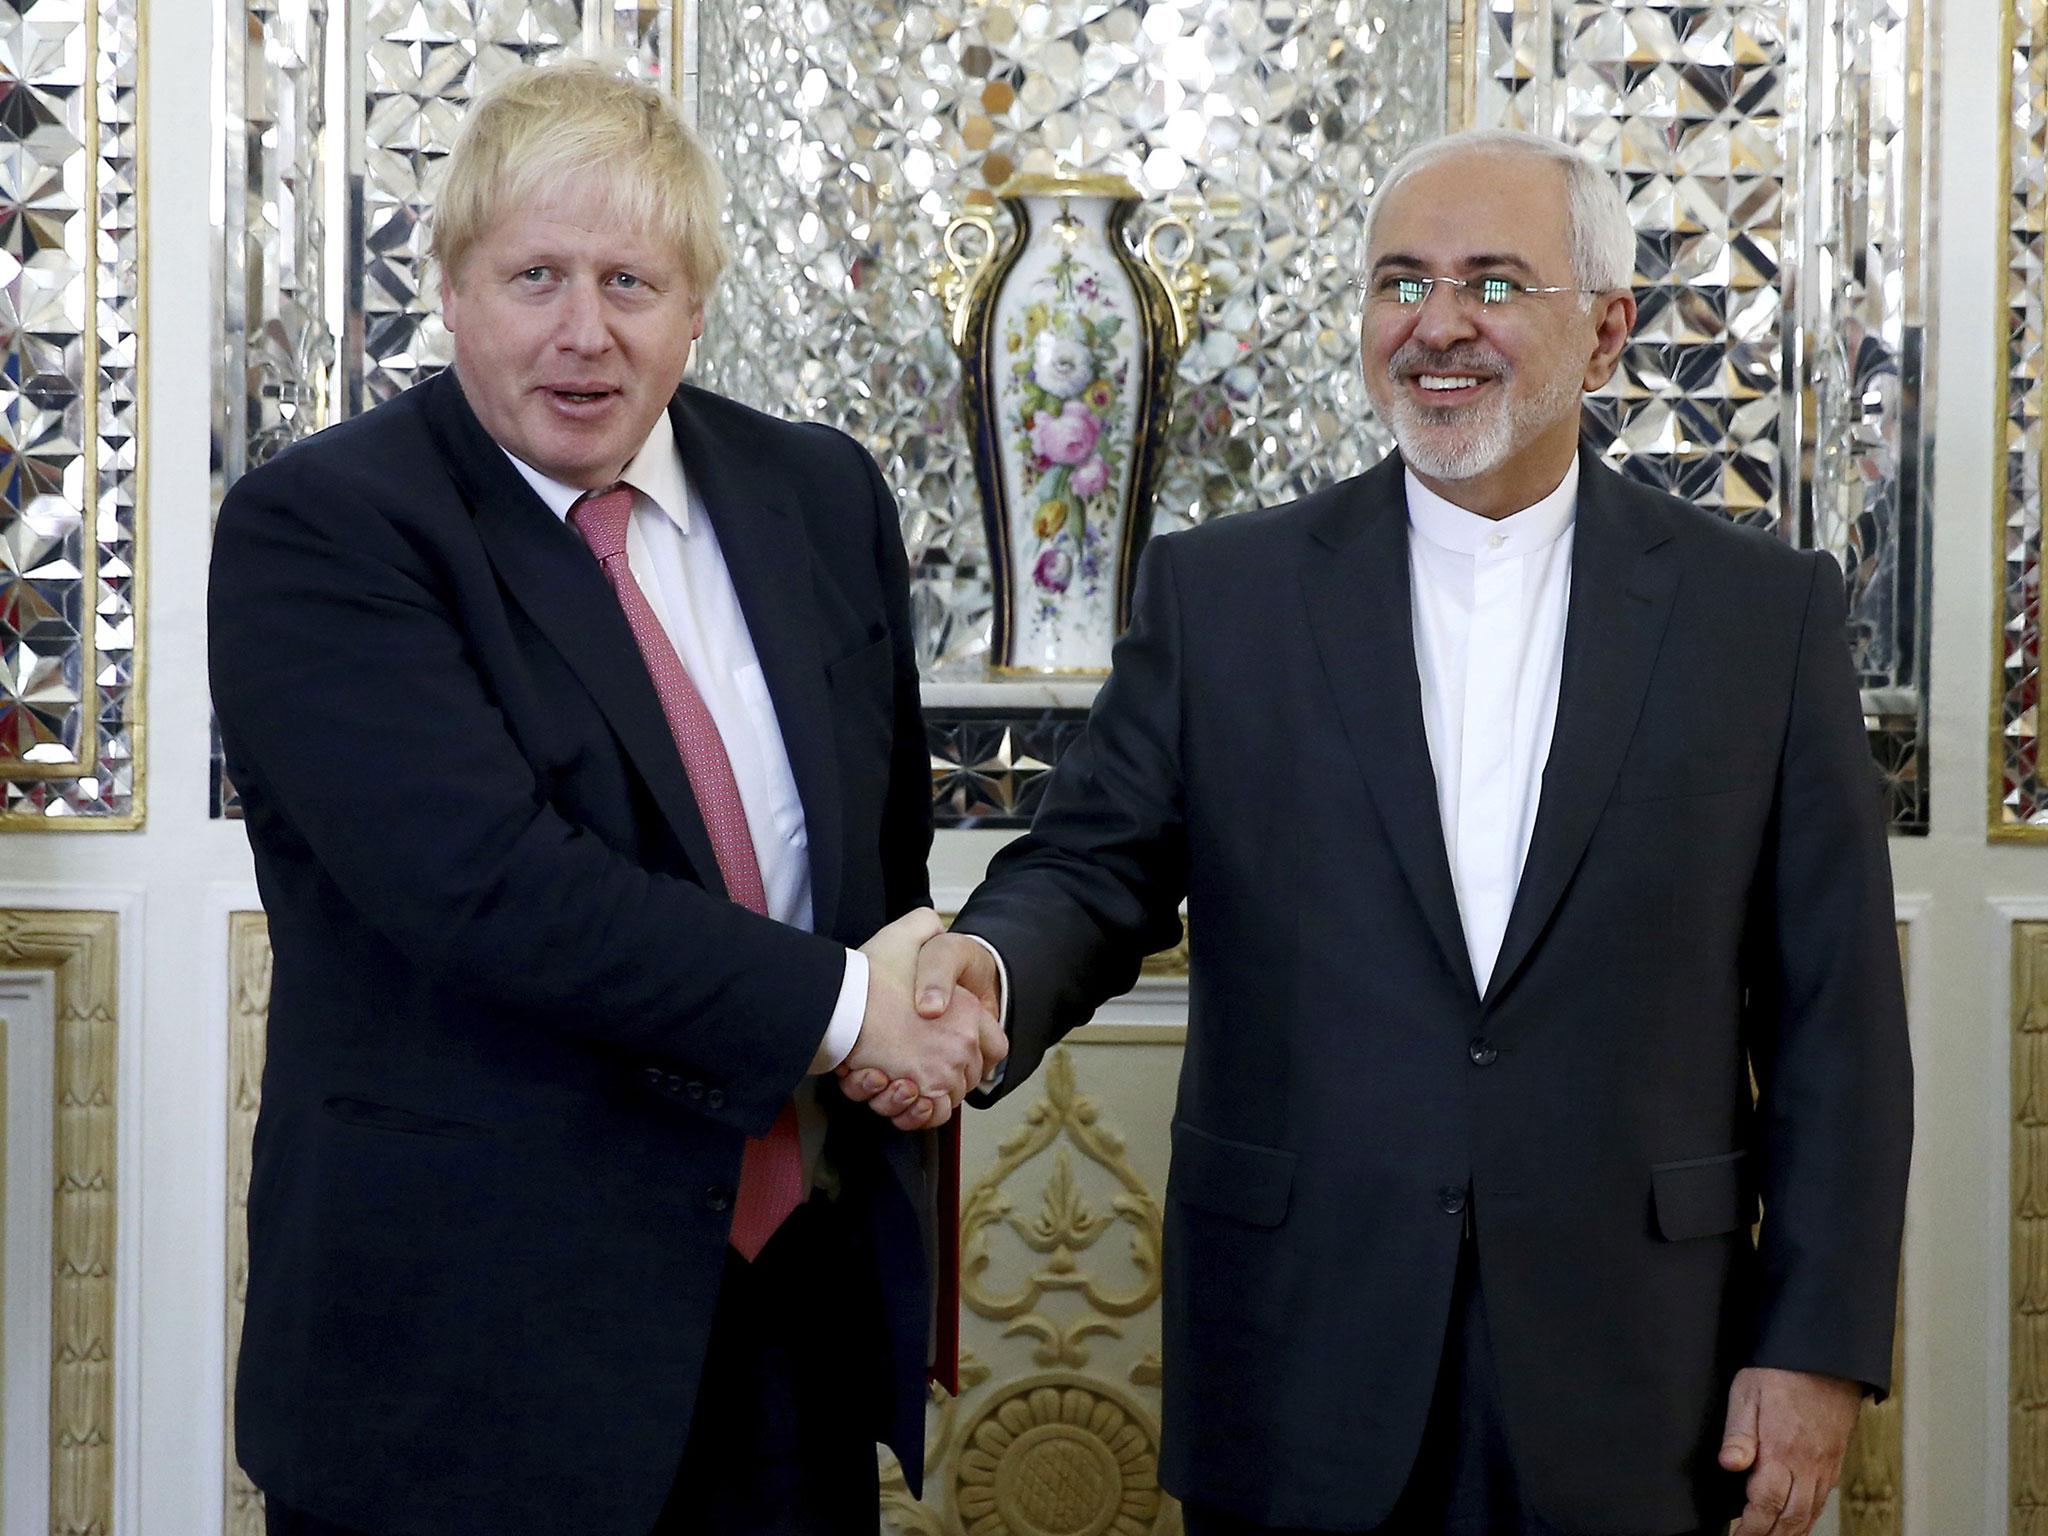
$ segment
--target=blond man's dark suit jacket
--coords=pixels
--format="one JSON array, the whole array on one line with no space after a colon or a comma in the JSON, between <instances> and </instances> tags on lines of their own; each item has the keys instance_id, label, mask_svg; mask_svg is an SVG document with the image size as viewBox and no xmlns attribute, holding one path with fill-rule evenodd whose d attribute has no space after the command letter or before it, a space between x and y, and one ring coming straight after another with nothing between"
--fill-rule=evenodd
<instances>
[{"instance_id":1,"label":"blond man's dark suit jacket","mask_svg":"<svg viewBox=\"0 0 2048 1536\"><path fill-rule=\"evenodd\" d=\"M253 470L231 490L219 518L210 592L212 681L229 768L242 795L276 962L249 1206L250 1271L237 1400L237 1452L259 1486L286 1506L350 1528L473 1536L645 1536L669 1492L697 1402L744 1139L764 1133L805 1073L835 1005L849 945L927 897L930 791L907 606L907 564L891 501L870 458L842 433L779 421L688 386L669 407L679 453L712 521L769 689L806 816L815 934L776 924L728 901L674 741L622 609L586 546L534 495L445 373ZM832 1161L873 1252L820 1279L818 1306L845 1308L848 1429L891 1442L914 1480L921 1470L931 1284L930 1137L907 1137L828 1091Z\"/></svg>"}]
</instances>

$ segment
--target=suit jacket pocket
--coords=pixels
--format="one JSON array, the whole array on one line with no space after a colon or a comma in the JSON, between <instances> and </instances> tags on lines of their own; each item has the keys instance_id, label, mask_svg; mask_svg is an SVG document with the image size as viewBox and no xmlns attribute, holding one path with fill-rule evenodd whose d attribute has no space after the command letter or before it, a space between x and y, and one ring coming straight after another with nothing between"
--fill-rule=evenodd
<instances>
[{"instance_id":1,"label":"suit jacket pocket","mask_svg":"<svg viewBox=\"0 0 2048 1536\"><path fill-rule=\"evenodd\" d=\"M1664 1239L1675 1242L1727 1233L1750 1225L1756 1218L1756 1200L1745 1184L1747 1153L1739 1150L1728 1154L1656 1164L1650 1169L1657 1230Z\"/></svg>"},{"instance_id":2,"label":"suit jacket pocket","mask_svg":"<svg viewBox=\"0 0 2048 1536\"><path fill-rule=\"evenodd\" d=\"M476 1139L496 1136L496 1129L482 1122L454 1117L348 1096L329 1096L322 1105L328 1115L345 1123L374 1130L422 1136L462 1139Z\"/></svg>"},{"instance_id":3,"label":"suit jacket pocket","mask_svg":"<svg viewBox=\"0 0 2048 1536\"><path fill-rule=\"evenodd\" d=\"M891 693L891 675L893 667L893 654L889 638L886 634L827 664L826 669L834 696L841 699L867 691L875 691L886 697Z\"/></svg>"},{"instance_id":4,"label":"suit jacket pocket","mask_svg":"<svg viewBox=\"0 0 2048 1536\"><path fill-rule=\"evenodd\" d=\"M1277 1228L1287 1216L1297 1155L1293 1152L1234 1141L1209 1134L1185 1121L1176 1121L1172 1128L1172 1156L1167 1195L1190 1205L1262 1228Z\"/></svg>"}]
</instances>

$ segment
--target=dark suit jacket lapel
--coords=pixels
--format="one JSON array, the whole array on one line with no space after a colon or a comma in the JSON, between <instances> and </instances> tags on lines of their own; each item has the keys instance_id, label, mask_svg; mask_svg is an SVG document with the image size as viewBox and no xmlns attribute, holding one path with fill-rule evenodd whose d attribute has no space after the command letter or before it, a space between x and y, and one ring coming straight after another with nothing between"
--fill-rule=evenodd
<instances>
[{"instance_id":1,"label":"dark suit jacket lapel","mask_svg":"<svg viewBox=\"0 0 2048 1536\"><path fill-rule=\"evenodd\" d=\"M1671 531L1659 507L1638 496L1629 483L1588 452L1582 460L1559 704L1530 847L1487 994L1488 1003L1501 995L1530 954L1578 867L1631 742L1671 609L1678 565L1663 549Z\"/></svg>"},{"instance_id":2,"label":"dark suit jacket lapel","mask_svg":"<svg viewBox=\"0 0 2048 1536\"><path fill-rule=\"evenodd\" d=\"M684 469L713 526L773 702L804 813L811 869L813 930L830 934L840 887L842 847L838 772L833 747L831 702L816 615L816 585L801 513L784 478L772 466L747 462L707 427L685 389L669 409Z\"/></svg>"},{"instance_id":3,"label":"dark suit jacket lapel","mask_svg":"<svg viewBox=\"0 0 2048 1536\"><path fill-rule=\"evenodd\" d=\"M662 810L705 888L723 897L725 889L677 747L646 666L614 592L582 539L544 504L478 422L450 369L429 384L429 421L464 498L472 510L480 537L507 590L582 681Z\"/></svg>"},{"instance_id":4,"label":"dark suit jacket lapel","mask_svg":"<svg viewBox=\"0 0 2048 1536\"><path fill-rule=\"evenodd\" d=\"M1398 455L1390 455L1329 506L1312 532L1313 547L1302 578L1311 627L1336 707L1400 865L1448 962L1477 996L1448 863L1422 711L1412 623L1404 471Z\"/></svg>"}]
</instances>

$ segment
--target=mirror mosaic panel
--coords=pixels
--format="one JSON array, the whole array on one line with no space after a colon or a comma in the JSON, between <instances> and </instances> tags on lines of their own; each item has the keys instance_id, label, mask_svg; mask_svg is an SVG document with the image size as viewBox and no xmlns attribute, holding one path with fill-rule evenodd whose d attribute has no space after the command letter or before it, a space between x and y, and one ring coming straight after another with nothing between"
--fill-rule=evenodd
<instances>
[{"instance_id":1,"label":"mirror mosaic panel","mask_svg":"<svg viewBox=\"0 0 2048 1536\"><path fill-rule=\"evenodd\" d=\"M1989 834L1996 841L2048 841L2048 785L2039 756L2041 737L2041 581L2044 411L2048 411L2048 380L2044 380L2044 236L2048 236L2048 4L2041 0L2003 0L2006 10L2007 132L2000 239L2003 289L2000 312L1998 605L1991 724Z\"/></svg>"},{"instance_id":2,"label":"mirror mosaic panel","mask_svg":"<svg viewBox=\"0 0 2048 1536\"><path fill-rule=\"evenodd\" d=\"M1157 530L1285 499L1367 465L1387 447L1356 374L1356 237L1377 179L1408 145L1463 123L1529 126L1580 142L1623 178L1637 225L1640 327L1617 381L1591 403L1590 431L1623 471L1839 559L1848 573L1866 716L1896 831L1925 830L1926 327L1917 252L1931 206L1925 0L1721 0L1679 8L1621 0L1450 0L1445 7L1265 0L956 5L918 0L768 0L646 9L368 0L330 29L318 9L287 18L253 0L249 36L224 28L234 48L262 57L223 165L249 202L230 198L223 313L261 366L223 368L247 387L222 403L222 482L290 436L384 398L448 360L425 286L420 230L431 174L471 93L514 60L629 49L651 75L667 67L731 178L734 266L715 301L696 376L754 405L839 423L875 451L901 505L925 675L939 686L984 677L991 604L988 556L958 404L959 371L929 279L941 229L1016 172L1108 172L1127 176L1155 208L1187 217L1211 285L1180 368ZM960 791L993 823L1014 819L1046 765L1028 751L1007 767L974 744L997 721L940 713L934 724L941 821L975 820ZM233 812L216 760L216 811ZM296 112L299 131L258 132Z\"/></svg>"},{"instance_id":3,"label":"mirror mosaic panel","mask_svg":"<svg viewBox=\"0 0 2048 1536\"><path fill-rule=\"evenodd\" d=\"M0 146L0 349L0 687L0 829L135 828L142 820L140 351L142 287L139 154L139 0L62 0L55 4L9 0L0 13Z\"/></svg>"},{"instance_id":4,"label":"mirror mosaic panel","mask_svg":"<svg viewBox=\"0 0 2048 1536\"><path fill-rule=\"evenodd\" d=\"M1894 831L1927 830L1926 699L1929 528L1925 513L1932 450L1923 251L1931 247L1934 84L1926 68L1934 20L1924 0L1781 0L1674 7L1623 0L1509 0L1473 10L1473 121L1529 129L1576 142L1620 178L1637 232L1638 326L1614 381L1589 403L1588 429L1606 457L1626 474L1835 558L1847 576L1851 634L1869 737Z\"/></svg>"}]
</instances>

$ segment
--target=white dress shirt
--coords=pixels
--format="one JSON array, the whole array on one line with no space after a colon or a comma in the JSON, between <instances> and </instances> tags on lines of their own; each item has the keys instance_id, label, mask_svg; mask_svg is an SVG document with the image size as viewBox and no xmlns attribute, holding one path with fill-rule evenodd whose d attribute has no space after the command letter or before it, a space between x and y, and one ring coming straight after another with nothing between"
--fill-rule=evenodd
<instances>
[{"instance_id":1,"label":"white dress shirt","mask_svg":"<svg viewBox=\"0 0 2048 1536\"><path fill-rule=\"evenodd\" d=\"M1556 716L1569 597L1571 554L1579 468L1575 457L1562 482L1542 500L1505 518L1492 520L1456 506L1433 493L1410 471L1406 475L1413 630L1424 723L1435 776L1441 822L1469 958L1481 994L1490 982L1531 839Z\"/></svg>"},{"instance_id":2,"label":"white dress shirt","mask_svg":"<svg viewBox=\"0 0 2048 1536\"><path fill-rule=\"evenodd\" d=\"M772 700L711 522L686 477L667 412L663 412L622 478L636 493L626 549L630 569L715 722L733 770L757 857L771 918L809 932L814 917L805 817ZM839 997L811 1067L813 1074L833 1069L850 1053L860 1031L866 1000L868 961L858 950L849 950ZM584 491L556 482L507 452L508 458L551 510L564 521Z\"/></svg>"}]
</instances>

